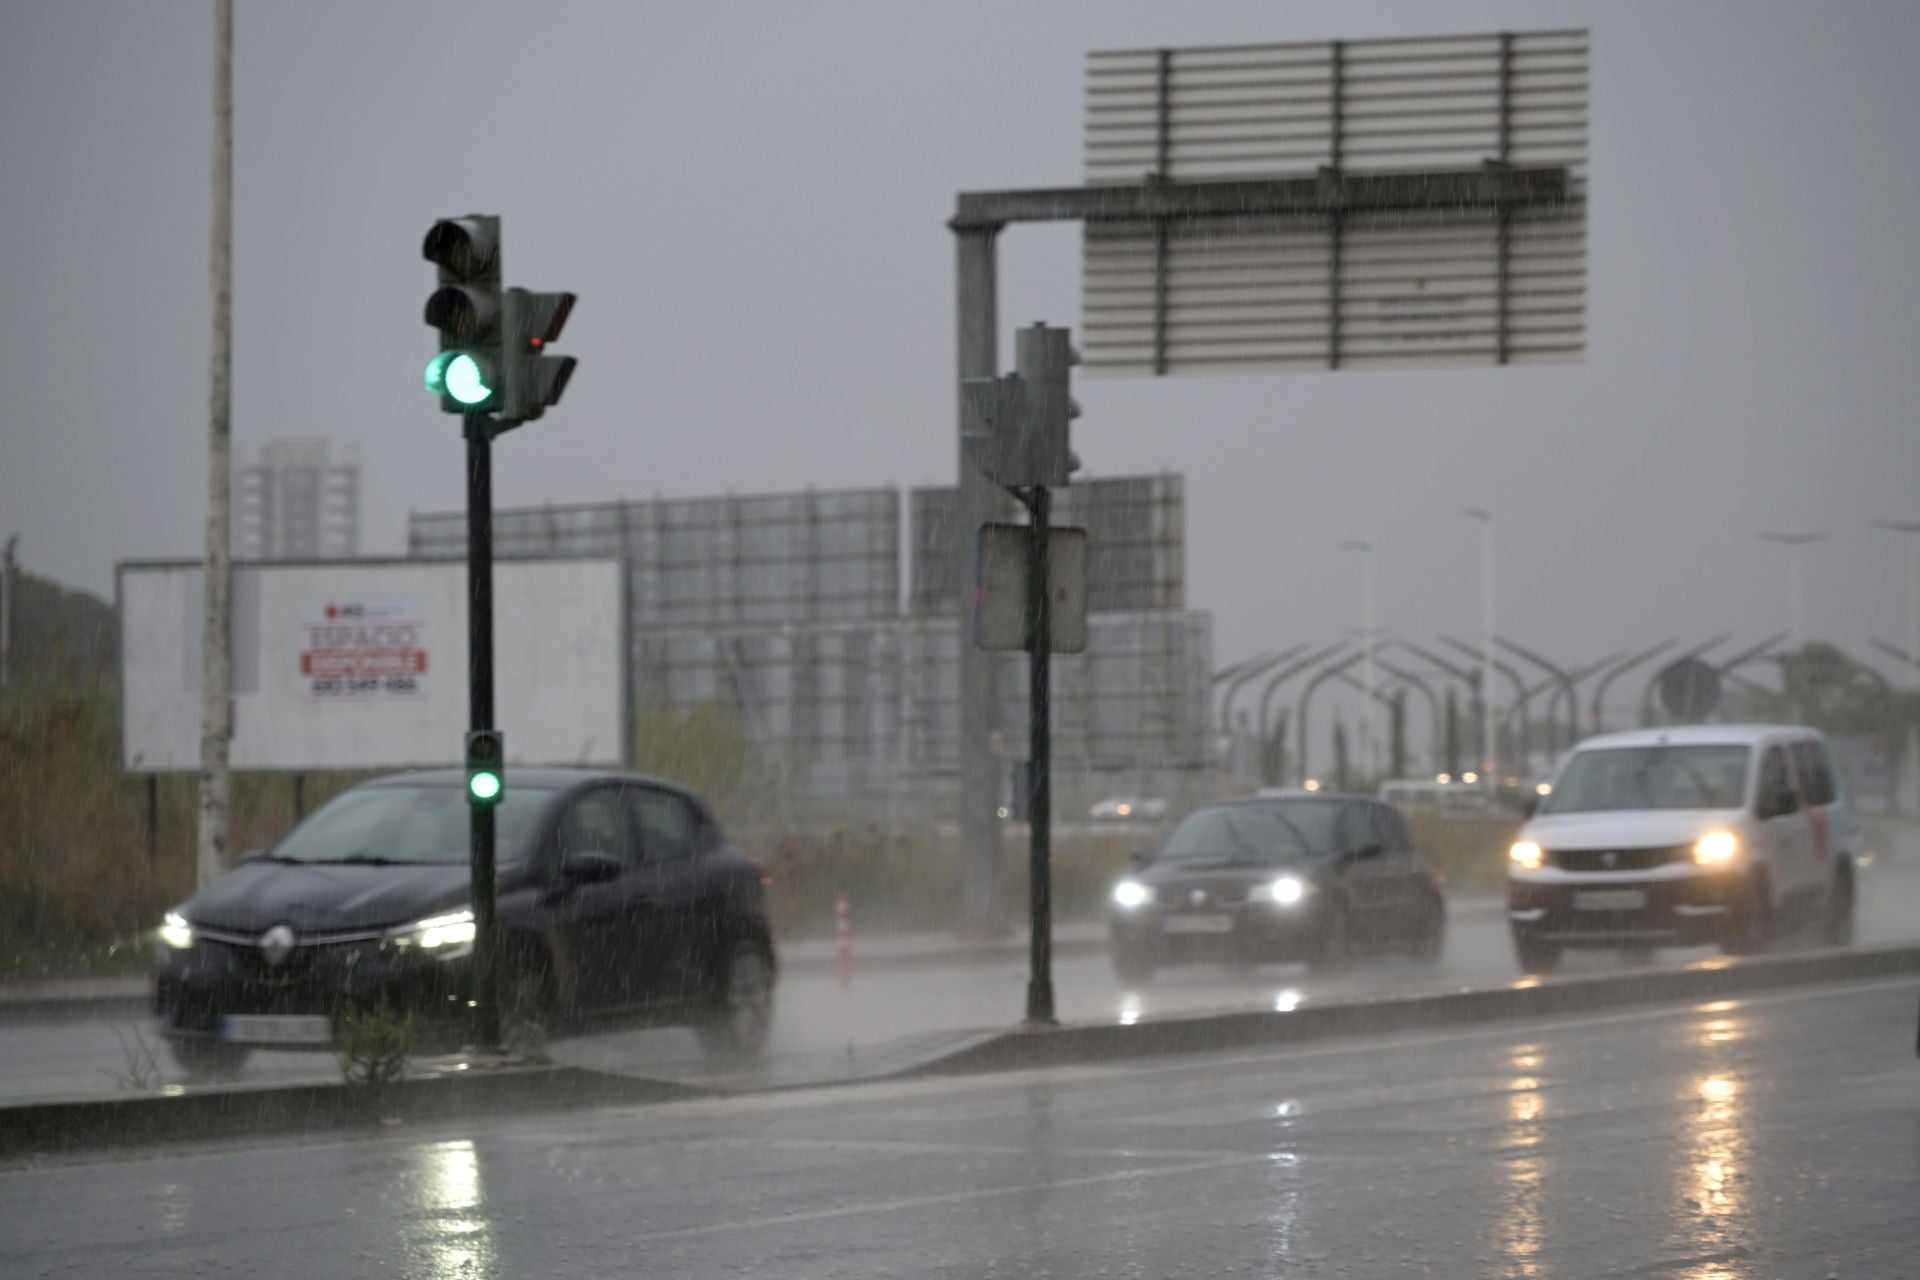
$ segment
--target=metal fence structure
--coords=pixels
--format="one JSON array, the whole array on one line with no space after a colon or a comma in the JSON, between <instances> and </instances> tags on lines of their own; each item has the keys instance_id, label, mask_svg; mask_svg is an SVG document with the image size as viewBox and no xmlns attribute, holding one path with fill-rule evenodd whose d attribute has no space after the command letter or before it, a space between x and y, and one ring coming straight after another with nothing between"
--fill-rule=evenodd
<instances>
[{"instance_id":1,"label":"metal fence structure","mask_svg":"<svg viewBox=\"0 0 1920 1280\"><path fill-rule=\"evenodd\" d=\"M958 808L961 762L959 652L962 634L950 609L960 566L923 532L958 509L954 489L914 490L913 610L901 611L899 494L891 488L506 509L493 515L497 557L622 554L628 571L630 681L642 715L716 705L731 715L769 788L799 816L828 821L947 821ZM1184 485L1177 475L1092 480L1068 492L1059 519L1091 530L1089 651L1054 659L1054 767L1064 816L1112 792L1179 797L1203 787L1208 764L1212 631L1210 615L1184 610ZM995 741L1003 783L1025 751L1024 654L1002 654L1005 730ZM415 512L409 524L409 553L426 559L465 555L465 515Z\"/></svg>"}]
</instances>

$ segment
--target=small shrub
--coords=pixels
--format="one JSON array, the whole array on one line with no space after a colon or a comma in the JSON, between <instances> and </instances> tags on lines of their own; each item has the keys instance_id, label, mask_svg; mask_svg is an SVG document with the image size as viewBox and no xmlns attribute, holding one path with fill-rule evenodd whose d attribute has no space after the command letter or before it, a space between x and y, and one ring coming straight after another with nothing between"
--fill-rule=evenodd
<instances>
[{"instance_id":1,"label":"small shrub","mask_svg":"<svg viewBox=\"0 0 1920 1280\"><path fill-rule=\"evenodd\" d=\"M397 1013L383 1000L380 1004L366 1008L349 1007L342 1015L337 1056L343 1078L350 1084L378 1086L400 1079L404 1075L413 1040L414 1026L411 1016Z\"/></svg>"}]
</instances>

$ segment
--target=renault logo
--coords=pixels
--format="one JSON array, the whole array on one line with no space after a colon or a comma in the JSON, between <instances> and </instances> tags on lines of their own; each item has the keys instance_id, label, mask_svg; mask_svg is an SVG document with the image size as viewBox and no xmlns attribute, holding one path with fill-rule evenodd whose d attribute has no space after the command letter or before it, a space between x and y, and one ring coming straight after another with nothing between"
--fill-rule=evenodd
<instances>
[{"instance_id":1,"label":"renault logo","mask_svg":"<svg viewBox=\"0 0 1920 1280\"><path fill-rule=\"evenodd\" d=\"M1207 901L1207 895L1204 890L1196 889L1190 893L1190 903L1194 906L1203 906Z\"/></svg>"},{"instance_id":2,"label":"renault logo","mask_svg":"<svg viewBox=\"0 0 1920 1280\"><path fill-rule=\"evenodd\" d=\"M293 928L285 924L277 924L264 931L257 944L268 966L277 966L285 960L298 943Z\"/></svg>"}]
</instances>

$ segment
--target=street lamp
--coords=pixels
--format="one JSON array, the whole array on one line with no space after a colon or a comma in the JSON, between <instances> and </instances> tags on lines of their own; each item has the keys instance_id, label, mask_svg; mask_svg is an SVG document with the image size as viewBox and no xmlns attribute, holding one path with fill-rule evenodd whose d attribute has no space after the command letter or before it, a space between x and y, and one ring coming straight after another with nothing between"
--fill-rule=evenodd
<instances>
[{"instance_id":1,"label":"street lamp","mask_svg":"<svg viewBox=\"0 0 1920 1280\"><path fill-rule=\"evenodd\" d=\"M1479 521L1482 529L1483 625L1481 688L1483 746L1485 754L1481 770L1491 790L1498 768L1498 746L1495 727L1496 723L1493 701L1493 656L1495 628L1493 517L1489 511L1479 508L1467 508L1462 513L1465 517Z\"/></svg>"},{"instance_id":2,"label":"street lamp","mask_svg":"<svg viewBox=\"0 0 1920 1280\"><path fill-rule=\"evenodd\" d=\"M1804 634L1802 624L1800 570L1801 548L1827 540L1828 536L1825 532L1807 532L1785 533L1768 531L1757 535L1763 540L1788 547L1788 587L1790 622L1790 648L1797 653L1804 643Z\"/></svg>"},{"instance_id":3,"label":"street lamp","mask_svg":"<svg viewBox=\"0 0 1920 1280\"><path fill-rule=\"evenodd\" d=\"M1907 607L1906 656L1912 667L1910 674L1916 690L1920 690L1920 521L1875 520L1874 527L1906 535L1906 603ZM1909 778L1908 787L1912 802L1920 806L1920 722L1909 726L1905 755Z\"/></svg>"},{"instance_id":4,"label":"street lamp","mask_svg":"<svg viewBox=\"0 0 1920 1280\"><path fill-rule=\"evenodd\" d=\"M1363 674L1365 715L1362 724L1362 757L1369 777L1375 776L1377 760L1377 721L1376 682L1374 656L1375 606L1375 545L1368 541L1350 540L1340 544L1341 550L1360 553L1362 568L1363 625L1362 649L1365 656Z\"/></svg>"}]
</instances>

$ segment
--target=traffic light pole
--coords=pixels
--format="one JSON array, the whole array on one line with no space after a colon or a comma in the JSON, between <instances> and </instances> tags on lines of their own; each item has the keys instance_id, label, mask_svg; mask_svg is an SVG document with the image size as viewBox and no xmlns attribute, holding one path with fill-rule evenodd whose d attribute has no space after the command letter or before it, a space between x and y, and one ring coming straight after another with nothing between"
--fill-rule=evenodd
<instances>
[{"instance_id":1,"label":"traffic light pole","mask_svg":"<svg viewBox=\"0 0 1920 1280\"><path fill-rule=\"evenodd\" d=\"M1030 827L1030 975L1026 1017L1028 1024L1051 1025L1056 1022L1051 962L1050 787L1050 708L1051 604L1049 547L1051 494L1045 485L1035 485L1021 495L1030 515L1028 554L1028 647L1030 667L1030 754L1028 815Z\"/></svg>"},{"instance_id":2,"label":"traffic light pole","mask_svg":"<svg viewBox=\"0 0 1920 1280\"><path fill-rule=\"evenodd\" d=\"M494 425L485 412L468 412L463 416L467 467L470 728L477 731L494 729L494 689L491 512L491 447ZM496 804L474 802L469 795L471 896L475 928L472 956L473 1052L499 1052L502 1041L497 993L495 956L496 880Z\"/></svg>"}]
</instances>

